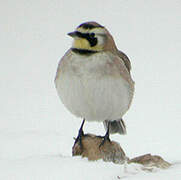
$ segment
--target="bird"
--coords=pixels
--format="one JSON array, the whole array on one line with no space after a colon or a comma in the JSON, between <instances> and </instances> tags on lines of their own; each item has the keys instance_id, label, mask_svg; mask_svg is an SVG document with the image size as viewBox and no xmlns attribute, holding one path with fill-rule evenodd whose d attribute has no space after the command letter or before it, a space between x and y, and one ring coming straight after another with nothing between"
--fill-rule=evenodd
<instances>
[{"instance_id":1,"label":"bird","mask_svg":"<svg viewBox=\"0 0 181 180\"><path fill-rule=\"evenodd\" d=\"M131 63L127 55L118 49L112 36L106 27L94 21L89 21L81 24L72 32L68 33L69 36L73 38L73 42L70 48L60 60L58 66L55 79L55 84L58 95L66 108L77 117L82 118L83 120L76 140L81 142L82 135L84 135L83 128L85 121L92 121L103 122L106 132L100 145L101 146L106 140L110 140L109 135L115 133L126 134L126 127L122 117L129 109L134 95L135 83L131 76Z\"/></svg>"}]
</instances>

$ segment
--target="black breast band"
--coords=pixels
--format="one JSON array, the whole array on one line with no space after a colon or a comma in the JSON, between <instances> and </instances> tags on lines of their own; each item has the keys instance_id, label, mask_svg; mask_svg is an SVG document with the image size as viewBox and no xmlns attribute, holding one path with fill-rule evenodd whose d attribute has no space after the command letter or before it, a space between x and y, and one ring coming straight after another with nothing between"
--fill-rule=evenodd
<instances>
[{"instance_id":1,"label":"black breast band","mask_svg":"<svg viewBox=\"0 0 181 180\"><path fill-rule=\"evenodd\" d=\"M96 53L99 51L95 51L83 49L72 48L72 51L78 54L85 55L91 55Z\"/></svg>"}]
</instances>

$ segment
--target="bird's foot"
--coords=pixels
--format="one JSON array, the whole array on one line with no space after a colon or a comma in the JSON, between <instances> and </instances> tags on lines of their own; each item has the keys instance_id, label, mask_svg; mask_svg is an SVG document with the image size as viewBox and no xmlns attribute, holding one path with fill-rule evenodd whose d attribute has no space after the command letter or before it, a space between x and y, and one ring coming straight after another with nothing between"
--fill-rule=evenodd
<instances>
[{"instance_id":1,"label":"bird's foot","mask_svg":"<svg viewBox=\"0 0 181 180\"><path fill-rule=\"evenodd\" d=\"M108 141L110 142L109 133L109 126L108 124L108 129L105 135L104 137L103 135L103 139L100 145L99 144L99 148L104 145L105 142Z\"/></svg>"},{"instance_id":2,"label":"bird's foot","mask_svg":"<svg viewBox=\"0 0 181 180\"><path fill-rule=\"evenodd\" d=\"M75 139L75 143L74 143L75 145L78 141L81 149L83 148L82 142L82 138L84 135L83 128L84 122L85 124L85 119L84 119L79 130L79 132L77 138Z\"/></svg>"}]
</instances>

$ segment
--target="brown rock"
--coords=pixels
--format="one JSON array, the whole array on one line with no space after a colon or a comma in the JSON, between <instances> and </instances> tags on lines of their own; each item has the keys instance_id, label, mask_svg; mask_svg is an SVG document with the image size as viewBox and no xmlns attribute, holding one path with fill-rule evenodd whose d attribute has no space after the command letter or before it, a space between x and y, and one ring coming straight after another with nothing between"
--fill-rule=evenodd
<instances>
[{"instance_id":1,"label":"brown rock","mask_svg":"<svg viewBox=\"0 0 181 180\"><path fill-rule=\"evenodd\" d=\"M103 137L94 135L92 134L86 134L81 137L82 139L82 145L80 145L80 141L75 141L75 142L72 148L72 155L75 156L80 155L78 156L87 157L89 161L90 160L95 160L102 159L105 161L122 164L126 162L129 164L132 163L136 163L141 164L144 166L143 170L147 170L152 171L152 167L153 169L155 167L164 169L169 167L172 165L166 161L161 157L157 155L146 154L141 156L136 157L129 160L125 153L121 147L117 142L111 141L105 141L105 142L101 147L100 145L103 140Z\"/></svg>"},{"instance_id":2,"label":"brown rock","mask_svg":"<svg viewBox=\"0 0 181 180\"><path fill-rule=\"evenodd\" d=\"M138 163L144 165L146 167L155 167L164 169L169 167L172 165L166 161L161 157L157 155L146 154L138 157L136 157L132 159L128 160L128 163Z\"/></svg>"},{"instance_id":3,"label":"brown rock","mask_svg":"<svg viewBox=\"0 0 181 180\"><path fill-rule=\"evenodd\" d=\"M92 135L94 134L87 134L83 136L82 137L82 146L80 146L80 142L79 141L75 143L72 149L72 154L73 156L80 155L83 157L87 157L90 160L95 160L102 159L105 161L110 161L116 163L124 163L127 158L123 150L117 142L107 140L103 145L99 147L103 139L103 137Z\"/></svg>"}]
</instances>

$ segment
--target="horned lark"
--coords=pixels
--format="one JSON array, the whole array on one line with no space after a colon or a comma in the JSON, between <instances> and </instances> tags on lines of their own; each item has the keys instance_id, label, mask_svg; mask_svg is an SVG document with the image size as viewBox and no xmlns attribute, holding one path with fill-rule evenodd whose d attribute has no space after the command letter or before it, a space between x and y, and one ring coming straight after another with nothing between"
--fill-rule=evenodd
<instances>
[{"instance_id":1,"label":"horned lark","mask_svg":"<svg viewBox=\"0 0 181 180\"><path fill-rule=\"evenodd\" d=\"M126 128L122 118L129 108L133 98L134 90L134 81L132 80L130 72L131 66L129 59L124 53L118 50L113 39L113 38L107 29L101 25L95 22L87 22L78 26L74 32L68 33L74 40L72 46L65 54L60 61L58 67L55 80L56 88L59 96L62 102L69 111L76 116L84 119L79 132L79 140L83 132L83 127L84 121L94 121L103 122L107 132L103 140L109 139L109 134L115 133L126 134Z\"/></svg>"}]
</instances>

